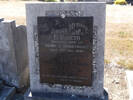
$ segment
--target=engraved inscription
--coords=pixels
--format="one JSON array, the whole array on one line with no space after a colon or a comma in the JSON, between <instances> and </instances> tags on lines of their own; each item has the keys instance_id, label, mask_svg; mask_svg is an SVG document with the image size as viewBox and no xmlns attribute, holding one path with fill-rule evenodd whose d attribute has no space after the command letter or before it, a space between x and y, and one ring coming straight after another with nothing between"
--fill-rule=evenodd
<instances>
[{"instance_id":1,"label":"engraved inscription","mask_svg":"<svg viewBox=\"0 0 133 100\"><path fill-rule=\"evenodd\" d=\"M67 17L63 18L57 17L38 17L38 31L39 51L40 73L40 82L42 83L57 84L71 85L84 86L91 86L92 82L91 80L92 78L92 70L93 62L92 64L93 56L93 17Z\"/></svg>"},{"instance_id":2,"label":"engraved inscription","mask_svg":"<svg viewBox=\"0 0 133 100\"><path fill-rule=\"evenodd\" d=\"M51 11L46 11L46 16L60 16L65 15L65 17L69 17L67 16L72 17L77 17L82 15L83 17L83 11L69 10L57 10L59 11L53 10L49 10Z\"/></svg>"}]
</instances>

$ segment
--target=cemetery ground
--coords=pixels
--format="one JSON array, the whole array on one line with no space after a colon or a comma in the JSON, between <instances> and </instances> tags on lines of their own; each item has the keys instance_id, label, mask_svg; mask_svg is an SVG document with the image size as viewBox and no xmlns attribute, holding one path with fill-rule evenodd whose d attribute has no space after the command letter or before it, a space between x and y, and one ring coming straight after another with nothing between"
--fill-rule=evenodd
<instances>
[{"instance_id":1,"label":"cemetery ground","mask_svg":"<svg viewBox=\"0 0 133 100\"><path fill-rule=\"evenodd\" d=\"M107 5L106 16L106 29L105 48L105 83L104 81L105 89L108 91L110 100L128 100L129 96L128 95L127 83L126 82L125 70L129 69L133 69L133 60L132 62L133 56L133 29L132 31L133 23L133 15L132 10L133 12L133 7L128 5L127 6L113 5ZM2 17L6 19L12 19L17 21L15 22L19 25L26 24L25 11L25 3L27 2L14 2L0 1L0 17Z\"/></svg>"}]
</instances>

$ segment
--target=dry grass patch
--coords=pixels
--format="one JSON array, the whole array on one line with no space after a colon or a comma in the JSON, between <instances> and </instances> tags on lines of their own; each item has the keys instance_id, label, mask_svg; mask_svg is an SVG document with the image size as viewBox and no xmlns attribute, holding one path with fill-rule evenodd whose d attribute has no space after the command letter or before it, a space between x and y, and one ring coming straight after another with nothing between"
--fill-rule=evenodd
<instances>
[{"instance_id":1,"label":"dry grass patch","mask_svg":"<svg viewBox=\"0 0 133 100\"><path fill-rule=\"evenodd\" d=\"M119 38L117 37L121 38L121 34L122 36L123 34L126 35L127 38L133 38L133 31L132 27L133 29L133 24L129 23L106 23L106 37L109 38L107 37L112 37Z\"/></svg>"},{"instance_id":2,"label":"dry grass patch","mask_svg":"<svg viewBox=\"0 0 133 100\"><path fill-rule=\"evenodd\" d=\"M120 31L119 33L118 31L118 37L123 38L129 38L133 37L133 34L132 33Z\"/></svg>"},{"instance_id":3,"label":"dry grass patch","mask_svg":"<svg viewBox=\"0 0 133 100\"><path fill-rule=\"evenodd\" d=\"M132 61L133 57L133 28L132 30L133 26L133 21L132 23L127 21L127 23L114 23L111 21L109 16L107 16L106 30L105 49L105 64L109 62L111 63L115 61L115 63L122 67L132 69L133 63ZM130 16L130 17L126 19L131 19L131 17L133 17L133 16Z\"/></svg>"},{"instance_id":4,"label":"dry grass patch","mask_svg":"<svg viewBox=\"0 0 133 100\"><path fill-rule=\"evenodd\" d=\"M107 65L111 63L112 62L108 59L104 59L104 63Z\"/></svg>"},{"instance_id":5,"label":"dry grass patch","mask_svg":"<svg viewBox=\"0 0 133 100\"><path fill-rule=\"evenodd\" d=\"M120 59L117 63L118 65L123 66L123 67L128 69L133 70L133 61L130 59L131 60L127 59Z\"/></svg>"},{"instance_id":6,"label":"dry grass patch","mask_svg":"<svg viewBox=\"0 0 133 100\"><path fill-rule=\"evenodd\" d=\"M133 20L132 22L133 17L133 13L130 12L133 10L133 7L131 6L121 6L117 5L119 6L112 5L114 6L108 5L107 8L106 26L106 40L105 45L106 43L105 48L105 59L111 60L110 61L111 63L113 59L117 58L121 59L120 58L124 59L123 58L127 60L128 59L133 59L133 28L132 30L133 26Z\"/></svg>"},{"instance_id":7,"label":"dry grass patch","mask_svg":"<svg viewBox=\"0 0 133 100\"><path fill-rule=\"evenodd\" d=\"M106 41L106 48L107 48L106 52L107 51L108 54L109 52L107 50L110 49L108 50L112 50L114 52L110 52L111 54L114 53L113 54L116 53L119 55L123 56L132 57L133 57L132 54L133 56L133 40L132 39L130 40L131 39L126 39L112 38L107 38Z\"/></svg>"}]
</instances>

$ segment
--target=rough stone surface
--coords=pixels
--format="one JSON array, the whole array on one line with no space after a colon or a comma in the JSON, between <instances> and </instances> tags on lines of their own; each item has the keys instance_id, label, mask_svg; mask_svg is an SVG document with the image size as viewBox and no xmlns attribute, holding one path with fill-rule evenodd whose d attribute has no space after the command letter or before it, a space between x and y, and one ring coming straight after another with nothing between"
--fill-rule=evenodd
<instances>
[{"instance_id":1,"label":"rough stone surface","mask_svg":"<svg viewBox=\"0 0 133 100\"><path fill-rule=\"evenodd\" d=\"M19 78L19 87L26 86L29 84L29 73L28 60L28 56L27 41L27 36L26 27L22 25L16 27L16 31L14 35L15 52L16 56L17 67L18 69L17 73L18 73L20 77Z\"/></svg>"},{"instance_id":2,"label":"rough stone surface","mask_svg":"<svg viewBox=\"0 0 133 100\"><path fill-rule=\"evenodd\" d=\"M50 92L59 93L78 95L91 96L98 96L103 97L103 90L104 92L103 85L103 81L104 75L103 77L104 69L104 41L105 35L104 37L105 29L105 3L93 3L84 2L80 3L40 3L28 4L26 5L27 23L28 44L29 58L30 71L31 91L34 93L46 93ZM67 16L75 16L75 14L69 12L76 12L76 16L83 16L81 17L93 16L94 18L95 40L94 43L95 44L93 49L95 50L95 54L93 60L93 76L92 78L93 82L91 87L84 86L82 87L66 85L64 86L60 84L56 84L52 86L51 86L47 84L41 84L40 81L39 62L38 52L38 48L37 31L36 32L37 26L37 17L40 16L61 16L65 11Z\"/></svg>"},{"instance_id":3,"label":"rough stone surface","mask_svg":"<svg viewBox=\"0 0 133 100\"><path fill-rule=\"evenodd\" d=\"M4 81L0 80L0 89L3 88L3 82Z\"/></svg>"},{"instance_id":4,"label":"rough stone surface","mask_svg":"<svg viewBox=\"0 0 133 100\"><path fill-rule=\"evenodd\" d=\"M104 89L104 93L102 94L104 94L104 98L96 97L91 97L87 98L89 97L75 96L71 95L71 96L66 94L62 95L63 94L51 94L49 93L42 96L44 97L38 96L40 95L37 96L33 96L31 91L29 89L26 94L24 96L24 100L108 100L108 94Z\"/></svg>"},{"instance_id":5,"label":"rough stone surface","mask_svg":"<svg viewBox=\"0 0 133 100\"><path fill-rule=\"evenodd\" d=\"M0 100L24 100L24 93L22 92L18 92L15 87L12 87L8 85L4 84L4 83L1 79L0 82L0 87L1 85L0 90Z\"/></svg>"},{"instance_id":6,"label":"rough stone surface","mask_svg":"<svg viewBox=\"0 0 133 100\"><path fill-rule=\"evenodd\" d=\"M22 86L27 85L28 79L28 60L27 54L28 56L26 49L27 51L27 43L26 32L26 28L24 26L20 26L16 27L15 21L2 21L0 24L0 58L0 78L1 78L7 82L7 83L16 87L19 88L24 87Z\"/></svg>"},{"instance_id":7,"label":"rough stone surface","mask_svg":"<svg viewBox=\"0 0 133 100\"><path fill-rule=\"evenodd\" d=\"M15 87L11 87L5 86L1 89L0 90L0 100L12 100L12 98L14 95L16 91Z\"/></svg>"},{"instance_id":8,"label":"rough stone surface","mask_svg":"<svg viewBox=\"0 0 133 100\"><path fill-rule=\"evenodd\" d=\"M15 94L13 98L11 99L14 100L24 100L24 95L22 94Z\"/></svg>"}]
</instances>

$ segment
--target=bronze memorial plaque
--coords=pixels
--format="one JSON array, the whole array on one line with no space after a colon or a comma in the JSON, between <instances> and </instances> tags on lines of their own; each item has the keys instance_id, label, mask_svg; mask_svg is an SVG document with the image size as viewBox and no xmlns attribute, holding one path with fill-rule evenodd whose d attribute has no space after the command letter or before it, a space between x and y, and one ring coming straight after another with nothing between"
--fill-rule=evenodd
<instances>
[{"instance_id":1,"label":"bronze memorial plaque","mask_svg":"<svg viewBox=\"0 0 133 100\"><path fill-rule=\"evenodd\" d=\"M92 65L93 55L93 17L67 17L63 18L59 17L38 17L37 20L38 33L39 53L40 73L40 83L59 84L65 85L84 86L91 86L92 84L92 71L93 63Z\"/></svg>"}]
</instances>

